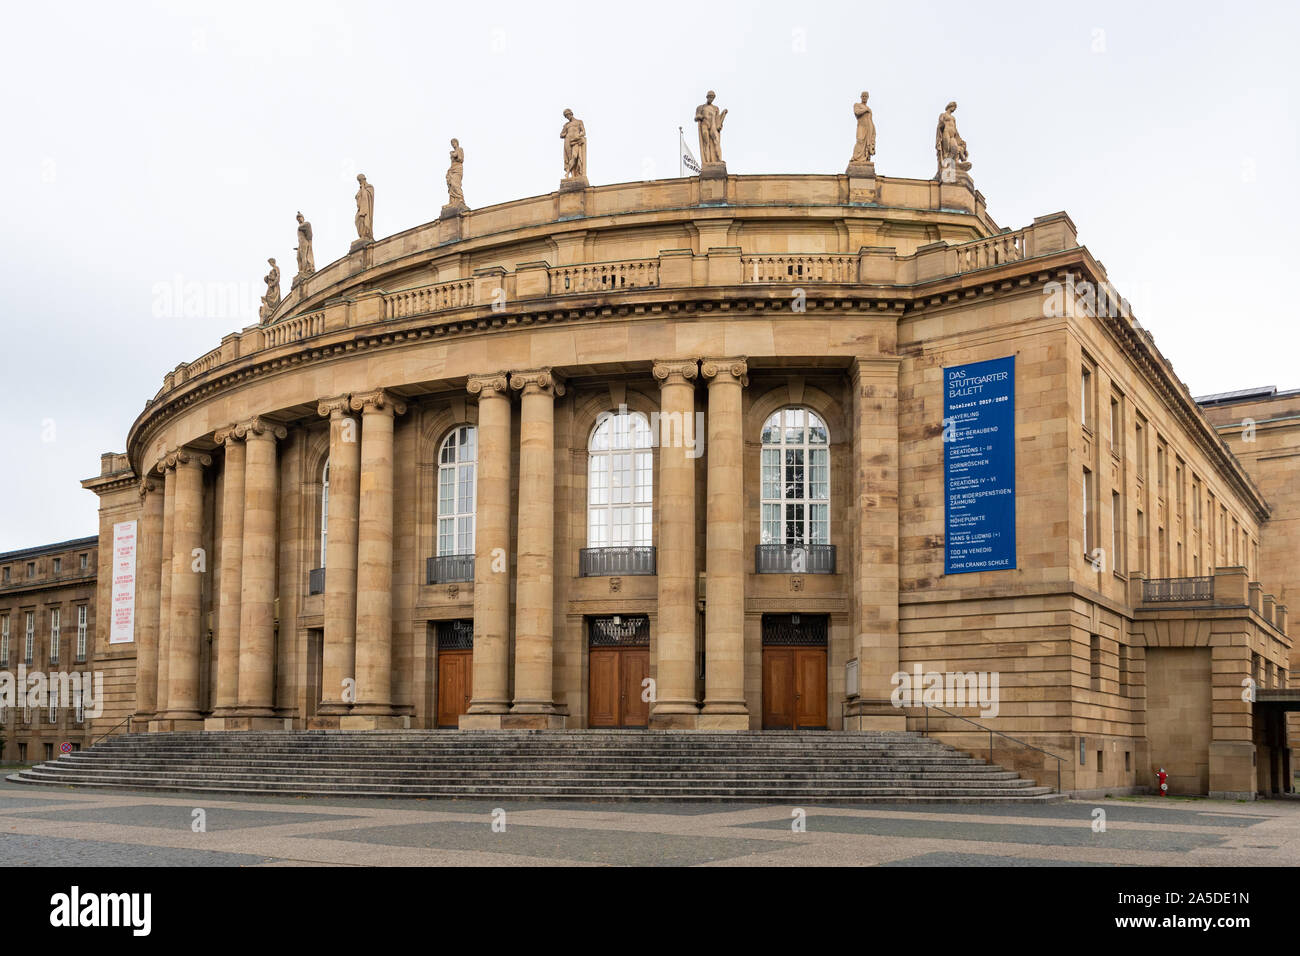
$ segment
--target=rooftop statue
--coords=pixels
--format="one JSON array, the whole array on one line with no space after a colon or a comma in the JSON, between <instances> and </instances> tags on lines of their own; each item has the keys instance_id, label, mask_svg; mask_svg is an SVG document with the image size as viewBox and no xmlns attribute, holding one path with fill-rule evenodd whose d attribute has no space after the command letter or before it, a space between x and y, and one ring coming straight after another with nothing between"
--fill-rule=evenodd
<instances>
[{"instance_id":1,"label":"rooftop statue","mask_svg":"<svg viewBox=\"0 0 1300 956\"><path fill-rule=\"evenodd\" d=\"M867 104L869 93L863 90L860 101L853 105L854 114L857 119L855 148L850 162L850 166L863 166L871 164L873 156L876 150L876 131L871 110Z\"/></svg>"},{"instance_id":2,"label":"rooftop statue","mask_svg":"<svg viewBox=\"0 0 1300 956\"><path fill-rule=\"evenodd\" d=\"M967 173L972 166L968 160L967 145L958 132L954 115L958 103L954 101L948 103L937 124L935 145L938 164L938 170L936 178L943 182L957 182L960 173Z\"/></svg>"},{"instance_id":3,"label":"rooftop statue","mask_svg":"<svg viewBox=\"0 0 1300 956\"><path fill-rule=\"evenodd\" d=\"M280 302L280 271L273 257L267 260L271 268L269 272L264 278L267 288L266 295L261 299L262 305L259 311L259 320L263 323L269 320Z\"/></svg>"},{"instance_id":4,"label":"rooftop statue","mask_svg":"<svg viewBox=\"0 0 1300 956\"><path fill-rule=\"evenodd\" d=\"M450 142L451 150L449 155L450 163L446 176L446 182L448 190L448 208L456 207L462 210L466 208L465 200L462 188L464 156L464 152L456 138L452 138Z\"/></svg>"},{"instance_id":5,"label":"rooftop statue","mask_svg":"<svg viewBox=\"0 0 1300 956\"><path fill-rule=\"evenodd\" d=\"M720 110L713 104L716 94L711 89L707 94L705 103L697 107L695 114L695 121L698 125L701 164L722 164L720 137L727 110Z\"/></svg>"},{"instance_id":6,"label":"rooftop statue","mask_svg":"<svg viewBox=\"0 0 1300 956\"><path fill-rule=\"evenodd\" d=\"M312 275L315 271L313 248L312 244L313 236L311 224L305 220L303 214L299 211L296 216L298 224L297 229L298 245L296 249L298 271L294 281L296 283Z\"/></svg>"},{"instance_id":7,"label":"rooftop statue","mask_svg":"<svg viewBox=\"0 0 1300 956\"><path fill-rule=\"evenodd\" d=\"M358 242L353 245L374 242L373 221L374 187L368 183L364 174L357 174L359 188L355 198L357 207L355 219L355 224L358 234Z\"/></svg>"},{"instance_id":8,"label":"rooftop statue","mask_svg":"<svg viewBox=\"0 0 1300 956\"><path fill-rule=\"evenodd\" d=\"M563 114L567 122L561 129L560 136L564 141L564 179L586 181L586 153L587 147L584 123L575 117L571 109L565 109Z\"/></svg>"}]
</instances>

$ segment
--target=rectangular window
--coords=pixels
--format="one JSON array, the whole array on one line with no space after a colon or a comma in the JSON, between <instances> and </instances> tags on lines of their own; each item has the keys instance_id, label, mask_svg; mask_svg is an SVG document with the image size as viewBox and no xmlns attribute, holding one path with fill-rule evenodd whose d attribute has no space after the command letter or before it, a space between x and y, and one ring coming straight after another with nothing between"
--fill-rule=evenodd
<instances>
[{"instance_id":1,"label":"rectangular window","mask_svg":"<svg viewBox=\"0 0 1300 956\"><path fill-rule=\"evenodd\" d=\"M8 667L10 643L10 616L7 614L0 617L0 667Z\"/></svg>"},{"instance_id":2,"label":"rectangular window","mask_svg":"<svg viewBox=\"0 0 1300 956\"><path fill-rule=\"evenodd\" d=\"M1083 468L1083 548L1085 560L1091 560L1091 553L1093 549L1093 539L1091 527L1092 516L1090 507L1093 491L1093 476L1089 469Z\"/></svg>"},{"instance_id":3,"label":"rectangular window","mask_svg":"<svg viewBox=\"0 0 1300 956\"><path fill-rule=\"evenodd\" d=\"M60 642L61 608L56 607L50 609L50 641L49 654L51 663L57 663L59 658Z\"/></svg>"},{"instance_id":4,"label":"rectangular window","mask_svg":"<svg viewBox=\"0 0 1300 956\"><path fill-rule=\"evenodd\" d=\"M1082 425L1086 428L1091 428L1091 415L1092 373L1090 368L1086 365L1081 369L1081 405L1080 418Z\"/></svg>"},{"instance_id":5,"label":"rectangular window","mask_svg":"<svg viewBox=\"0 0 1300 956\"><path fill-rule=\"evenodd\" d=\"M77 634L76 657L77 662L81 663L86 660L88 629L88 606L82 605L77 607Z\"/></svg>"},{"instance_id":6,"label":"rectangular window","mask_svg":"<svg viewBox=\"0 0 1300 956\"><path fill-rule=\"evenodd\" d=\"M19 763L27 763L27 743L19 742Z\"/></svg>"},{"instance_id":7,"label":"rectangular window","mask_svg":"<svg viewBox=\"0 0 1300 956\"><path fill-rule=\"evenodd\" d=\"M1185 517L1184 502L1183 462L1178 458L1175 470L1175 483L1176 513L1180 519Z\"/></svg>"},{"instance_id":8,"label":"rectangular window","mask_svg":"<svg viewBox=\"0 0 1300 956\"><path fill-rule=\"evenodd\" d=\"M53 572L57 574L61 572L62 566L62 559L59 557L55 557L53 560Z\"/></svg>"},{"instance_id":9,"label":"rectangular window","mask_svg":"<svg viewBox=\"0 0 1300 956\"><path fill-rule=\"evenodd\" d=\"M1118 492L1112 491L1111 500L1112 548L1112 561L1113 571L1122 572L1123 564L1121 557L1123 553L1123 540L1122 527L1123 511L1121 497Z\"/></svg>"},{"instance_id":10,"label":"rectangular window","mask_svg":"<svg viewBox=\"0 0 1300 956\"><path fill-rule=\"evenodd\" d=\"M1120 456L1122 452L1123 436L1121 406L1119 396L1112 395L1110 403L1110 448L1113 455Z\"/></svg>"},{"instance_id":11,"label":"rectangular window","mask_svg":"<svg viewBox=\"0 0 1300 956\"><path fill-rule=\"evenodd\" d=\"M53 749L53 743L44 743L44 759L51 762L54 758Z\"/></svg>"},{"instance_id":12,"label":"rectangular window","mask_svg":"<svg viewBox=\"0 0 1300 956\"><path fill-rule=\"evenodd\" d=\"M1157 446L1156 469L1156 483L1158 489L1163 496L1165 485L1165 451L1163 442L1158 442Z\"/></svg>"},{"instance_id":13,"label":"rectangular window","mask_svg":"<svg viewBox=\"0 0 1300 956\"><path fill-rule=\"evenodd\" d=\"M6 566L3 570L3 584L9 584L11 580L11 574L10 567Z\"/></svg>"},{"instance_id":14,"label":"rectangular window","mask_svg":"<svg viewBox=\"0 0 1300 956\"><path fill-rule=\"evenodd\" d=\"M1140 509L1136 514L1138 545L1139 569L1145 576L1149 571L1146 519L1144 514Z\"/></svg>"},{"instance_id":15,"label":"rectangular window","mask_svg":"<svg viewBox=\"0 0 1300 956\"><path fill-rule=\"evenodd\" d=\"M24 656L25 663L29 665L33 664L34 650L35 620L35 611L28 611L25 615L25 633Z\"/></svg>"},{"instance_id":16,"label":"rectangular window","mask_svg":"<svg viewBox=\"0 0 1300 956\"><path fill-rule=\"evenodd\" d=\"M1138 420L1135 426L1135 439L1136 471L1139 478L1145 479L1147 457L1145 420L1138 414Z\"/></svg>"},{"instance_id":17,"label":"rectangular window","mask_svg":"<svg viewBox=\"0 0 1300 956\"><path fill-rule=\"evenodd\" d=\"M27 562L27 577L31 578L35 577L36 570L36 566L35 562Z\"/></svg>"},{"instance_id":18,"label":"rectangular window","mask_svg":"<svg viewBox=\"0 0 1300 956\"><path fill-rule=\"evenodd\" d=\"M59 686L57 680L51 680L49 684L48 695L48 719L51 724L57 723L57 719L59 704Z\"/></svg>"},{"instance_id":19,"label":"rectangular window","mask_svg":"<svg viewBox=\"0 0 1300 956\"><path fill-rule=\"evenodd\" d=\"M88 554L80 554L80 570L84 572L88 570Z\"/></svg>"}]
</instances>

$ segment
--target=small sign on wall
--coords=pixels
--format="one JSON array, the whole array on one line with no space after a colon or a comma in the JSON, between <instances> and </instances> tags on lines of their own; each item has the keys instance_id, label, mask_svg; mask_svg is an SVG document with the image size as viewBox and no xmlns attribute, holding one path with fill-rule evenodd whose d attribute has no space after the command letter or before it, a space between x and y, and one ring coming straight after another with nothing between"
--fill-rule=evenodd
<instances>
[{"instance_id":1,"label":"small sign on wall","mask_svg":"<svg viewBox=\"0 0 1300 956\"><path fill-rule=\"evenodd\" d=\"M1016 563L1014 356L943 368L944 405L943 432L945 508L945 574L1015 569Z\"/></svg>"},{"instance_id":2,"label":"small sign on wall","mask_svg":"<svg viewBox=\"0 0 1300 956\"><path fill-rule=\"evenodd\" d=\"M134 641L134 620L136 585L137 521L116 523L113 528L113 551L112 560L110 644L129 643Z\"/></svg>"}]
</instances>

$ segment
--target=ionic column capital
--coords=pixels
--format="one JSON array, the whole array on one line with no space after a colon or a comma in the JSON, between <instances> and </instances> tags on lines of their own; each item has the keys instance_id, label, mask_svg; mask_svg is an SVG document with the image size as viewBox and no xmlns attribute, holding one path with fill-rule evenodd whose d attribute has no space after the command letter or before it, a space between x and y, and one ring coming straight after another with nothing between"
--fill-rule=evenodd
<instances>
[{"instance_id":1,"label":"ionic column capital","mask_svg":"<svg viewBox=\"0 0 1300 956\"><path fill-rule=\"evenodd\" d=\"M138 493L140 498L143 499L151 492L158 490L158 485L150 476L146 475L139 480L138 485Z\"/></svg>"},{"instance_id":2,"label":"ionic column capital","mask_svg":"<svg viewBox=\"0 0 1300 956\"><path fill-rule=\"evenodd\" d=\"M688 384L698 377L698 359L674 359L672 360L655 360L652 371L653 376L658 382L661 388L667 385L678 384Z\"/></svg>"},{"instance_id":3,"label":"ionic column capital","mask_svg":"<svg viewBox=\"0 0 1300 956\"><path fill-rule=\"evenodd\" d=\"M563 382L553 371L550 367L536 369L515 371L510 372L510 387L525 394L533 394L542 393L554 396L561 396L565 394L565 387Z\"/></svg>"},{"instance_id":4,"label":"ionic column capital","mask_svg":"<svg viewBox=\"0 0 1300 956\"><path fill-rule=\"evenodd\" d=\"M395 415L405 414L406 408L405 403L391 395L384 389L379 389L369 392L352 394L350 401L351 410L369 413L384 412Z\"/></svg>"},{"instance_id":5,"label":"ionic column capital","mask_svg":"<svg viewBox=\"0 0 1300 956\"><path fill-rule=\"evenodd\" d=\"M707 358L702 361L701 369L703 377L709 381L710 386L722 383L737 383L744 387L748 385L747 370L747 356L721 358Z\"/></svg>"},{"instance_id":6,"label":"ionic column capital","mask_svg":"<svg viewBox=\"0 0 1300 956\"><path fill-rule=\"evenodd\" d=\"M208 455L186 447L181 447L167 453L164 459L159 463L158 470L172 469L188 465L196 465L200 467L209 467L212 463L212 458Z\"/></svg>"},{"instance_id":7,"label":"ionic column capital","mask_svg":"<svg viewBox=\"0 0 1300 956\"><path fill-rule=\"evenodd\" d=\"M255 438L273 441L282 440L287 437L287 429L282 425L265 420L258 415L246 421L239 423L235 428L236 436L245 440Z\"/></svg>"},{"instance_id":8,"label":"ionic column capital","mask_svg":"<svg viewBox=\"0 0 1300 956\"><path fill-rule=\"evenodd\" d=\"M350 409L351 395L346 393L335 397L318 399L318 415L331 418L344 417Z\"/></svg>"},{"instance_id":9,"label":"ionic column capital","mask_svg":"<svg viewBox=\"0 0 1300 956\"><path fill-rule=\"evenodd\" d=\"M238 433L238 425L233 423L217 430L214 433L213 439L216 444L228 447L244 437Z\"/></svg>"},{"instance_id":10,"label":"ionic column capital","mask_svg":"<svg viewBox=\"0 0 1300 956\"><path fill-rule=\"evenodd\" d=\"M507 373L503 371L479 375L469 375L467 383L467 391L472 395L482 398L486 397L507 396L509 387Z\"/></svg>"}]
</instances>

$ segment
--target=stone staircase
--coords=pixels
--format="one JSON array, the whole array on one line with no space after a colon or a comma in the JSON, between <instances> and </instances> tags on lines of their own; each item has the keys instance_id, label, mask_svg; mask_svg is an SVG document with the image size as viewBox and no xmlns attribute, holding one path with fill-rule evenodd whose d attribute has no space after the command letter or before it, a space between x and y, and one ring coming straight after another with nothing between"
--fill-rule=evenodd
<instances>
[{"instance_id":1,"label":"stone staircase","mask_svg":"<svg viewBox=\"0 0 1300 956\"><path fill-rule=\"evenodd\" d=\"M908 732L724 732L572 731L214 732L119 735L8 777L22 783L159 791L398 797L626 800L865 802L1043 802L1065 799L1053 790L919 734Z\"/></svg>"}]
</instances>

